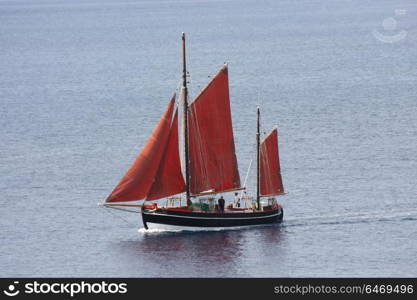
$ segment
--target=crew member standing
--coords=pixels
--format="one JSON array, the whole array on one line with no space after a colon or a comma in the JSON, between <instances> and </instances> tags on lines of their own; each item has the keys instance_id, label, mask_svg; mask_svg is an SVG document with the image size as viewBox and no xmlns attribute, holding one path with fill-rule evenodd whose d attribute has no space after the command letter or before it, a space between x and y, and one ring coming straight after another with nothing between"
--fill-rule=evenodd
<instances>
[{"instance_id":1,"label":"crew member standing","mask_svg":"<svg viewBox=\"0 0 417 300\"><path fill-rule=\"evenodd\" d=\"M218 200L218 204L220 212L224 212L225 202L224 198L223 197L222 195Z\"/></svg>"}]
</instances>

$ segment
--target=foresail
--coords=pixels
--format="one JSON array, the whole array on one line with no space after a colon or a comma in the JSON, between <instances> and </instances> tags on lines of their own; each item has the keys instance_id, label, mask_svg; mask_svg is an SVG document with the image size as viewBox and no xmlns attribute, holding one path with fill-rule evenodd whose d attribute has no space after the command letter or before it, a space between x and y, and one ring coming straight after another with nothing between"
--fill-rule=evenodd
<instances>
[{"instance_id":1,"label":"foresail","mask_svg":"<svg viewBox=\"0 0 417 300\"><path fill-rule=\"evenodd\" d=\"M185 182L181 170L181 166L179 153L178 122L178 110L176 110L174 114L174 118L171 125L168 141L157 172L150 190L147 196L147 200L154 200L184 192L186 188Z\"/></svg>"},{"instance_id":2,"label":"foresail","mask_svg":"<svg viewBox=\"0 0 417 300\"><path fill-rule=\"evenodd\" d=\"M189 106L189 151L190 173L190 190L192 194L197 194L209 190L213 190L219 192L240 187L240 179L236 157L229 96L228 73L227 66L224 66L206 87L201 92Z\"/></svg>"},{"instance_id":3,"label":"foresail","mask_svg":"<svg viewBox=\"0 0 417 300\"><path fill-rule=\"evenodd\" d=\"M271 131L271 132L262 142L260 146L260 194L263 196L276 195L284 193L284 189L282 181L280 166L278 144L278 132L276 128Z\"/></svg>"},{"instance_id":4,"label":"foresail","mask_svg":"<svg viewBox=\"0 0 417 300\"><path fill-rule=\"evenodd\" d=\"M169 103L168 107L148 141L144 148L130 168L110 195L105 202L116 202L140 200L146 197L153 183L156 174L160 165L161 160L168 141L174 108L175 100L175 94Z\"/></svg>"}]
</instances>

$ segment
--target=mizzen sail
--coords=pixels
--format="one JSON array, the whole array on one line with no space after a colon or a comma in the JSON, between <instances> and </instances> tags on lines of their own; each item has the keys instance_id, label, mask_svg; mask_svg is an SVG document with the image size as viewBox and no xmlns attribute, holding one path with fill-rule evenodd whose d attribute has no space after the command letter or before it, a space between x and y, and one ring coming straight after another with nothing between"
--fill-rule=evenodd
<instances>
[{"instance_id":1,"label":"mizzen sail","mask_svg":"<svg viewBox=\"0 0 417 300\"><path fill-rule=\"evenodd\" d=\"M219 192L240 187L240 179L235 149L229 96L228 73L227 66L224 66L205 88L201 92L189 106L189 151L190 173L190 190L192 194L197 194L205 191L212 190Z\"/></svg>"},{"instance_id":2,"label":"mizzen sail","mask_svg":"<svg viewBox=\"0 0 417 300\"><path fill-rule=\"evenodd\" d=\"M175 94L169 103L168 107L142 151L138 156L133 164L110 195L106 200L106 202L116 202L140 200L146 197L153 183L159 168L161 160L165 151L169 136L172 120L175 102Z\"/></svg>"},{"instance_id":3,"label":"mizzen sail","mask_svg":"<svg viewBox=\"0 0 417 300\"><path fill-rule=\"evenodd\" d=\"M262 196L277 195L284 193L284 189L281 174L279 157L278 144L278 132L276 128L271 131L269 135L265 137L260 146L260 193Z\"/></svg>"}]
</instances>

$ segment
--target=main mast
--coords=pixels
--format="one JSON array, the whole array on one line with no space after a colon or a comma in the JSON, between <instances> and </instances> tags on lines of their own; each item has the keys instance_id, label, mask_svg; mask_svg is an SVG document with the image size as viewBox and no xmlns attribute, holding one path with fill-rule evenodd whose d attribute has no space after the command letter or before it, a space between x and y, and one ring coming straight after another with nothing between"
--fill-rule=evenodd
<instances>
[{"instance_id":1,"label":"main mast","mask_svg":"<svg viewBox=\"0 0 417 300\"><path fill-rule=\"evenodd\" d=\"M186 59L185 34L183 31L182 36L182 41L183 63L183 81L182 85L183 91L183 130L184 142L185 170L186 192L187 206L190 206L192 204L190 198L190 187L189 164L189 155L188 124L188 93L187 82Z\"/></svg>"},{"instance_id":2,"label":"main mast","mask_svg":"<svg viewBox=\"0 0 417 300\"><path fill-rule=\"evenodd\" d=\"M257 168L257 172L256 189L256 193L257 209L259 210L261 209L260 204L260 110L258 105L257 110L257 131L256 135L257 151L257 165L256 163Z\"/></svg>"}]
</instances>

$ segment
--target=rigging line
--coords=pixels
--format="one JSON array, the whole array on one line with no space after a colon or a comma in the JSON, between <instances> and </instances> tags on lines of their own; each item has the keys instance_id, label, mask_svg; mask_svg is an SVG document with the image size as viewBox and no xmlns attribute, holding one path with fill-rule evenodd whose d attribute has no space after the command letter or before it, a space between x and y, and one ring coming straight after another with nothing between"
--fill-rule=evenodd
<instances>
[{"instance_id":1,"label":"rigging line","mask_svg":"<svg viewBox=\"0 0 417 300\"><path fill-rule=\"evenodd\" d=\"M244 181L244 185L242 186L246 186L250 171L253 160L253 157L250 161L247 172L246 173ZM243 192L244 191L240 192L243 193Z\"/></svg>"},{"instance_id":2,"label":"rigging line","mask_svg":"<svg viewBox=\"0 0 417 300\"><path fill-rule=\"evenodd\" d=\"M178 85L177 83L176 91L178 94L179 96L180 94L180 93L182 86L182 80L179 80ZM178 98L176 99L181 99L179 98Z\"/></svg>"},{"instance_id":3,"label":"rigging line","mask_svg":"<svg viewBox=\"0 0 417 300\"><path fill-rule=\"evenodd\" d=\"M136 226L133 223L118 215L113 213L109 210L106 209L104 210L112 216L118 218L122 220L130 226ZM116 207L109 207L111 206L104 207L103 205L103 208L111 208L117 210L126 211L128 212L139 213L139 212L131 210L118 208Z\"/></svg>"},{"instance_id":4,"label":"rigging line","mask_svg":"<svg viewBox=\"0 0 417 300\"><path fill-rule=\"evenodd\" d=\"M131 210L131 209L122 208L111 206L106 206L106 208L109 208L122 211L136 213L140 213L140 211Z\"/></svg>"},{"instance_id":5,"label":"rigging line","mask_svg":"<svg viewBox=\"0 0 417 300\"><path fill-rule=\"evenodd\" d=\"M252 146L252 148L250 152L249 153L249 157L252 157L249 164L245 177L243 186L246 187L247 187L247 183L250 173L252 164L254 159L253 160L254 153L256 149L257 148ZM243 193L247 190L241 190L240 193L239 198L242 199L243 195Z\"/></svg>"}]
</instances>

